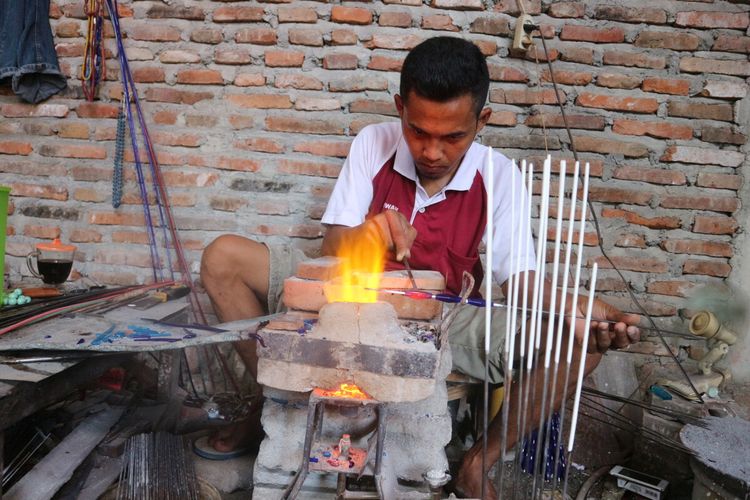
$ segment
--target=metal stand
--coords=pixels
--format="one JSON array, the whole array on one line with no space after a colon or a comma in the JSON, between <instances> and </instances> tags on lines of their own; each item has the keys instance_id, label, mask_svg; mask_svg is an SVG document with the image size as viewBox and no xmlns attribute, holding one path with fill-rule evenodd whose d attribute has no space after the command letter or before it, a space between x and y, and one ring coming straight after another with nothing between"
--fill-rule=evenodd
<instances>
[{"instance_id":1,"label":"metal stand","mask_svg":"<svg viewBox=\"0 0 750 500\"><path fill-rule=\"evenodd\" d=\"M303 454L300 466L291 483L284 492L282 499L296 499L309 471L337 473L337 500L348 498L346 488L346 475L351 474L362 475L369 462L367 449L351 447L346 460L333 459L325 461L311 461L311 450L321 444L321 438L323 418L326 406L347 407L374 406L378 416L376 435L376 445L374 471L375 482L378 487L378 493L376 498L383 499L379 489L379 482L381 471L385 435L386 415L386 407L384 403L368 398L362 399L332 395L328 392L318 389L314 389L310 396Z\"/></svg>"}]
</instances>

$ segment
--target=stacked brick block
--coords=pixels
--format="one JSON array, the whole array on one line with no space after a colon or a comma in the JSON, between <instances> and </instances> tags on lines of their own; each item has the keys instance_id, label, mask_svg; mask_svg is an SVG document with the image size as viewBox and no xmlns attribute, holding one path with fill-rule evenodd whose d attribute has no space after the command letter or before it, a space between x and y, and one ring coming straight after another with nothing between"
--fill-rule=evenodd
<instances>
[{"instance_id":1,"label":"stacked brick block","mask_svg":"<svg viewBox=\"0 0 750 500\"><path fill-rule=\"evenodd\" d=\"M407 50L431 35L457 35L474 41L488 57L492 81L489 103L494 115L480 138L513 158L540 161L546 146L557 160L573 158L545 61L551 60L579 155L592 164L591 198L597 206L605 248L654 314L671 317L695 283L719 282L731 276L742 222L743 176L747 147L750 6L721 0L700 2L668 1L619 5L601 1L558 2L530 0L523 3L540 27L549 50L546 55L539 40L526 53L510 53L518 5L516 0L396 0L332 3L309 1L124 1L119 4L126 46L186 250L195 272L202 248L221 233L234 232L267 241L285 241L314 252L323 231L319 219L353 136L368 123L397 119L392 97L398 90L398 72ZM80 246L78 269L109 285L150 280L150 260L131 153L126 152L126 183L122 208L110 207L115 128L122 93L111 30L107 27L108 75L94 103L85 102L78 77L84 49L85 18L81 1L53 0L49 14L61 67L70 78L68 90L35 107L20 102L7 87L0 88L0 182L13 187L6 260L12 277L23 273L22 257L38 242L59 236ZM619 306L633 309L614 271L604 269L602 285ZM595 247L597 235L588 230L589 259L607 267Z\"/></svg>"}]
</instances>

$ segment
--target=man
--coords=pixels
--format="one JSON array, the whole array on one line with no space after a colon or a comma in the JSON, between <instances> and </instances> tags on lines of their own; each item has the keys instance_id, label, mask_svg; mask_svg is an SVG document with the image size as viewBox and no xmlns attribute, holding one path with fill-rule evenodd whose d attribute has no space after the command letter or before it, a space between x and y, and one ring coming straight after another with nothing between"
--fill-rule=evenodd
<instances>
[{"instance_id":1,"label":"man","mask_svg":"<svg viewBox=\"0 0 750 500\"><path fill-rule=\"evenodd\" d=\"M322 220L327 227L323 242L323 254L334 254L343 240L360 237L376 228L392 252L388 268L401 268L406 257L413 268L439 270L446 278L448 291L460 292L462 273L468 270L479 284L484 276L477 249L484 236L487 210L493 212L496 235L492 242L495 259L491 275L506 292L511 254L509 234L527 235L528 216L511 218L511 213L524 214L520 194L515 209L511 209L511 191L525 192L518 172L515 185L511 185L511 161L494 152L495 176L490 180L485 169L487 149L473 141L489 119L492 111L484 106L489 86L488 66L477 46L457 38L437 37L425 41L410 52L402 67L400 93L394 98L401 122L367 126L354 140ZM221 320L227 321L260 315L277 307L282 277L292 273L294 257L288 249L269 248L238 236L223 236L206 248L200 275ZM479 377L484 377L483 343L484 315L482 309L463 307L448 333L456 370ZM610 345L622 348L638 338L638 316L624 314L597 299L593 315L608 320L593 322L590 350L596 353L587 358L587 370L591 372ZM481 443L467 452L455 485L462 495L478 497L487 472L482 470ZM503 315L499 314L492 340L490 374L491 382L502 382ZM498 416L489 426L487 468L500 458L501 421ZM534 245L526 244L527 252L513 257L520 260L522 272L534 273ZM243 344L239 349L252 372L257 361L253 344ZM507 444L510 449L518 439L514 424L516 408L511 403ZM497 498L492 486L486 482L486 498ZM530 422L539 422L538 406L528 416ZM487 207L487 191L493 189L494 207ZM533 382L541 387L542 377L533 371ZM582 337L582 322L577 322L576 337ZM582 316L581 306L570 311Z\"/></svg>"}]
</instances>

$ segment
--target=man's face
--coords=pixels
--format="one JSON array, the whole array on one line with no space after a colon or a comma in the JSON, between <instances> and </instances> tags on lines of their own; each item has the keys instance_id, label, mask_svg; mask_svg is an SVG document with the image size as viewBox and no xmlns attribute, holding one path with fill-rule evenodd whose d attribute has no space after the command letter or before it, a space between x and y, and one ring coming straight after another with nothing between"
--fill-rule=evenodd
<instances>
[{"instance_id":1,"label":"man's face","mask_svg":"<svg viewBox=\"0 0 750 500\"><path fill-rule=\"evenodd\" d=\"M460 164L476 135L485 125L491 113L490 108L484 108L477 118L471 94L467 94L445 102L438 102L427 99L412 92L405 101L399 95L395 95L395 101L401 120L404 137L414 160L421 183L438 184L440 189L450 181Z\"/></svg>"}]
</instances>

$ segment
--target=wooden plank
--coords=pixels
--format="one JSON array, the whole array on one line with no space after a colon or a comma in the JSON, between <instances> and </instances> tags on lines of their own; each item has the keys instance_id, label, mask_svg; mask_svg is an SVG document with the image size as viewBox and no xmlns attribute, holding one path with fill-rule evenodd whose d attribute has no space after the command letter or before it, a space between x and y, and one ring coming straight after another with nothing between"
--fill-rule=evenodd
<instances>
[{"instance_id":1,"label":"wooden plank","mask_svg":"<svg viewBox=\"0 0 750 500\"><path fill-rule=\"evenodd\" d=\"M104 437L112 426L122 415L124 408L110 408L88 417L69 434L27 474L7 492L6 499L15 500L48 500L64 484L69 480L75 470L94 448Z\"/></svg>"}]
</instances>

